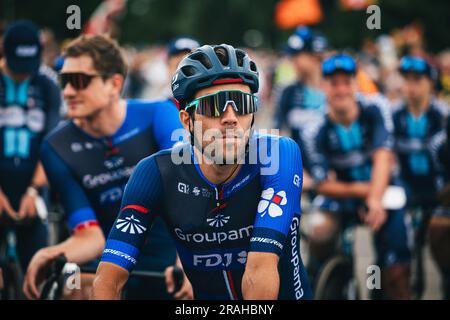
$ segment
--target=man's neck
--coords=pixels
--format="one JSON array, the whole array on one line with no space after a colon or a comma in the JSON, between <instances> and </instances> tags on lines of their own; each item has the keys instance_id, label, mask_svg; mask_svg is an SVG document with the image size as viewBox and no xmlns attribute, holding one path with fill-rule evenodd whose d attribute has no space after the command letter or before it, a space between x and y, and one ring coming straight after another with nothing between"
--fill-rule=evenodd
<instances>
[{"instance_id":1,"label":"man's neck","mask_svg":"<svg viewBox=\"0 0 450 320\"><path fill-rule=\"evenodd\" d=\"M100 110L100 111L89 117L75 119L74 122L76 125L89 134L96 137L112 136L120 128L124 121L126 116L126 100L120 99L114 103Z\"/></svg>"},{"instance_id":2,"label":"man's neck","mask_svg":"<svg viewBox=\"0 0 450 320\"><path fill-rule=\"evenodd\" d=\"M221 185L228 182L233 180L237 175L242 165L240 164L229 164L223 165L211 164L207 163L208 160L202 155L201 151L194 147L194 151L196 158L203 160L199 164L200 169L205 177L212 183L216 185Z\"/></svg>"},{"instance_id":3,"label":"man's neck","mask_svg":"<svg viewBox=\"0 0 450 320\"><path fill-rule=\"evenodd\" d=\"M350 126L358 117L359 112L357 102L356 104L356 100L345 112L339 112L339 113L334 111L333 108L329 108L329 116L331 120L335 123L341 124L342 125L346 127Z\"/></svg>"},{"instance_id":4,"label":"man's neck","mask_svg":"<svg viewBox=\"0 0 450 320\"><path fill-rule=\"evenodd\" d=\"M407 104L407 108L410 113L416 117L418 117L423 113L427 111L430 105L430 97L428 96L424 98L419 100L409 100Z\"/></svg>"}]
</instances>

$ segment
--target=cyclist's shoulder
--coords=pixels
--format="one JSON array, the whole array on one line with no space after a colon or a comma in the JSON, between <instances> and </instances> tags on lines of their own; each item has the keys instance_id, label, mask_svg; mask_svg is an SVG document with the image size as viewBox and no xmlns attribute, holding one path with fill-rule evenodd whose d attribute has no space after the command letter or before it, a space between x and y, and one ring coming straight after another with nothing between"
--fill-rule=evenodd
<instances>
[{"instance_id":1,"label":"cyclist's shoulder","mask_svg":"<svg viewBox=\"0 0 450 320\"><path fill-rule=\"evenodd\" d=\"M388 99L383 95L378 93L372 94L366 94L358 93L357 96L357 100L362 108L366 111L370 111L381 110L382 112L386 112L387 111L392 112L392 106Z\"/></svg>"},{"instance_id":2,"label":"cyclist's shoulder","mask_svg":"<svg viewBox=\"0 0 450 320\"><path fill-rule=\"evenodd\" d=\"M433 98L435 99L432 99L430 106L431 111L437 114L438 116L443 117L445 118L449 116L450 112L450 107L446 102L441 99Z\"/></svg>"},{"instance_id":3,"label":"cyclist's shoulder","mask_svg":"<svg viewBox=\"0 0 450 320\"><path fill-rule=\"evenodd\" d=\"M172 108L176 108L175 104L169 99L155 99L151 100L147 99L127 99L127 109L133 112L145 113L150 114L158 110L163 109Z\"/></svg>"},{"instance_id":4,"label":"cyclist's shoulder","mask_svg":"<svg viewBox=\"0 0 450 320\"><path fill-rule=\"evenodd\" d=\"M51 130L44 138L44 142L51 142L61 137L70 137L70 133L73 129L74 123L70 120L61 120L56 126L56 127Z\"/></svg>"}]
</instances>

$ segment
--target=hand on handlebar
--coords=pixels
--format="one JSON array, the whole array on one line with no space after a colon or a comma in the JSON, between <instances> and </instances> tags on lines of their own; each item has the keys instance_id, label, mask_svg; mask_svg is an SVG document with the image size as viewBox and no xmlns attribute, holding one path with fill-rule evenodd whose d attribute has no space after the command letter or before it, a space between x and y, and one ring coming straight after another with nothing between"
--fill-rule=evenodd
<instances>
[{"instance_id":1,"label":"hand on handlebar","mask_svg":"<svg viewBox=\"0 0 450 320\"><path fill-rule=\"evenodd\" d=\"M181 268L172 266L168 266L165 271L165 275L167 291L171 294L173 294L174 298L178 300L193 300L193 291L192 286L190 282ZM180 289L176 291L177 287L177 281L183 281ZM176 272L182 273L178 276L183 278L177 279Z\"/></svg>"},{"instance_id":2,"label":"hand on handlebar","mask_svg":"<svg viewBox=\"0 0 450 320\"><path fill-rule=\"evenodd\" d=\"M51 262L55 260L59 256L63 253L50 247L39 250L36 254L35 254L30 262L24 279L23 290L24 293L27 298L33 300L40 298L40 292L38 288L43 282L45 279Z\"/></svg>"}]
</instances>

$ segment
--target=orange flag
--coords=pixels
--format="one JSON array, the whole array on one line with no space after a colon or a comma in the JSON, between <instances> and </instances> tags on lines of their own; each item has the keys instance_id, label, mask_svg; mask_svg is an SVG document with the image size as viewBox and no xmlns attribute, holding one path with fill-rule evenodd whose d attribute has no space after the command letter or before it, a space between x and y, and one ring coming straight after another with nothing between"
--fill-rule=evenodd
<instances>
[{"instance_id":1,"label":"orange flag","mask_svg":"<svg viewBox=\"0 0 450 320\"><path fill-rule=\"evenodd\" d=\"M275 10L275 21L279 28L284 29L288 29L296 27L299 25L311 25L316 24L321 21L322 17L322 11L320 5L319 0L282 0L277 3Z\"/></svg>"}]
</instances>

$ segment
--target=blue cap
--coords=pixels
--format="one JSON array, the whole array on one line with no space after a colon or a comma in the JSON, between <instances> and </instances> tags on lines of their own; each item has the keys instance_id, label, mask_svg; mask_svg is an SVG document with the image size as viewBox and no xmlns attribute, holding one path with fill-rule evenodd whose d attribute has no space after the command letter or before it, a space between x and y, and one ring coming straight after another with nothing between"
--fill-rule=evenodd
<instances>
[{"instance_id":1,"label":"blue cap","mask_svg":"<svg viewBox=\"0 0 450 320\"><path fill-rule=\"evenodd\" d=\"M434 80L437 78L436 72L432 66L424 59L420 57L416 56L405 56L401 58L400 63L399 71L403 74L411 72L413 73L425 75Z\"/></svg>"},{"instance_id":2,"label":"blue cap","mask_svg":"<svg viewBox=\"0 0 450 320\"><path fill-rule=\"evenodd\" d=\"M4 52L8 68L15 73L36 73L39 69L41 62L41 47L38 28L31 21L19 21L10 25L5 32L3 40L3 44Z\"/></svg>"},{"instance_id":3,"label":"blue cap","mask_svg":"<svg viewBox=\"0 0 450 320\"><path fill-rule=\"evenodd\" d=\"M285 52L291 55L297 54L302 52L315 53L319 54L325 52L328 46L328 42L325 36L317 32L313 32L310 28L306 27L298 27L292 35L288 38L285 50Z\"/></svg>"},{"instance_id":4,"label":"blue cap","mask_svg":"<svg viewBox=\"0 0 450 320\"><path fill-rule=\"evenodd\" d=\"M356 74L357 66L355 61L350 55L344 54L337 54L325 59L322 63L322 73L325 77L333 74L337 72L343 72L349 74Z\"/></svg>"},{"instance_id":5,"label":"blue cap","mask_svg":"<svg viewBox=\"0 0 450 320\"><path fill-rule=\"evenodd\" d=\"M171 56L175 55L179 53L184 52L188 53L197 48L200 47L200 43L196 40L192 38L186 37L179 37L170 42L168 46L168 55Z\"/></svg>"}]
</instances>

